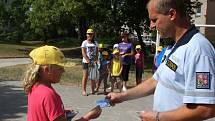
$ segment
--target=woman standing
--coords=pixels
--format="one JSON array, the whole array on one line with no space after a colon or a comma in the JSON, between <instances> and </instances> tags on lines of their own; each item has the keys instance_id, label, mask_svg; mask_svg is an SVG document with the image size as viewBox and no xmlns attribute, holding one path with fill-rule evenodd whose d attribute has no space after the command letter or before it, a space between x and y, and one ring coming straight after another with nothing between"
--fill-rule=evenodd
<instances>
[{"instance_id":1,"label":"woman standing","mask_svg":"<svg viewBox=\"0 0 215 121\"><path fill-rule=\"evenodd\" d=\"M93 68L97 68L94 66L96 66L96 62L98 57L98 45L96 41L94 39L94 33L93 29L88 29L86 34L87 38L87 39L83 41L81 47L83 59L82 58L83 70L82 87L82 94L83 96L87 96L86 89L87 82L88 78L90 71L89 73L89 69L93 71L94 70L96 70ZM91 93L94 94L95 92L95 81L96 77L95 75L97 74L90 74L91 86Z\"/></svg>"},{"instance_id":2,"label":"woman standing","mask_svg":"<svg viewBox=\"0 0 215 121\"><path fill-rule=\"evenodd\" d=\"M129 76L130 64L131 66L133 55L134 55L133 46L131 42L129 40L129 33L126 31L121 34L122 41L123 42L119 43L119 48L120 54L122 58L123 69L122 72L123 85L122 91L126 91L127 89L127 83Z\"/></svg>"}]
</instances>

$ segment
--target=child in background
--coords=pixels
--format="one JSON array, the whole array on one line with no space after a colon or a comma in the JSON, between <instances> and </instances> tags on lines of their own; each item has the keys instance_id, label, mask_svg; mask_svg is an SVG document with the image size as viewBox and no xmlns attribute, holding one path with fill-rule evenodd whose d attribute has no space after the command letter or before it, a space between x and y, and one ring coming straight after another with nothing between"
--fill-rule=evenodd
<instances>
[{"instance_id":1,"label":"child in background","mask_svg":"<svg viewBox=\"0 0 215 121\"><path fill-rule=\"evenodd\" d=\"M99 44L98 47L98 61L97 63L98 67L99 70L101 62L103 59L102 53L104 50L104 44Z\"/></svg>"},{"instance_id":2,"label":"child in background","mask_svg":"<svg viewBox=\"0 0 215 121\"><path fill-rule=\"evenodd\" d=\"M122 87L122 82L121 77L122 67L123 69L122 62L120 56L119 51L118 49L114 49L113 52L113 58L111 62L111 92L113 92L115 84L116 82L116 85L118 88L121 93Z\"/></svg>"},{"instance_id":3,"label":"child in background","mask_svg":"<svg viewBox=\"0 0 215 121\"><path fill-rule=\"evenodd\" d=\"M152 72L155 73L155 72L159 66L162 62L162 59L166 50L166 48L161 47L163 46L158 46L157 51L157 53L154 57L153 69Z\"/></svg>"},{"instance_id":4,"label":"child in background","mask_svg":"<svg viewBox=\"0 0 215 121\"><path fill-rule=\"evenodd\" d=\"M107 84L107 79L110 71L109 67L110 69L110 61L107 59L109 59L109 55L107 51L103 51L102 54L103 59L100 61L100 68L98 69L99 71L99 79L97 85L96 92L98 92L100 87L101 82L103 81L104 85L104 94L108 93L106 92Z\"/></svg>"},{"instance_id":5,"label":"child in background","mask_svg":"<svg viewBox=\"0 0 215 121\"><path fill-rule=\"evenodd\" d=\"M139 45L138 44L135 48L136 52L135 57L135 61L136 75L136 85L140 84L142 81L142 73L144 72L143 67L144 69L144 56L142 52L141 51L141 46Z\"/></svg>"},{"instance_id":6,"label":"child in background","mask_svg":"<svg viewBox=\"0 0 215 121\"><path fill-rule=\"evenodd\" d=\"M119 47L119 43L118 45L117 43L113 45L113 49L110 50L114 51L116 48L118 51ZM111 82L111 73L109 73L109 82ZM109 54L111 55L111 61L113 57L113 53ZM114 87L116 87L116 83L114 83ZM111 86L107 89L111 90Z\"/></svg>"},{"instance_id":7,"label":"child in background","mask_svg":"<svg viewBox=\"0 0 215 121\"><path fill-rule=\"evenodd\" d=\"M113 49L114 50L115 49L119 49L119 44L114 44Z\"/></svg>"}]
</instances>

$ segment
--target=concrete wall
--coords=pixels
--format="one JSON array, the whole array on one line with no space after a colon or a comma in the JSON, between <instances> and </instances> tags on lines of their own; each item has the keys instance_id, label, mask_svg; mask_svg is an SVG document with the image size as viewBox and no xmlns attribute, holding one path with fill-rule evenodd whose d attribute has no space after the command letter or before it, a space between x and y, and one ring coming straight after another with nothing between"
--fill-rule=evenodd
<instances>
[{"instance_id":1,"label":"concrete wall","mask_svg":"<svg viewBox=\"0 0 215 121\"><path fill-rule=\"evenodd\" d=\"M215 25L215 0L208 0L208 2L207 7L208 5L207 10L207 16L206 23L208 24ZM206 28L205 30L205 34L207 38L214 42L215 42L215 27L213 28Z\"/></svg>"},{"instance_id":2,"label":"concrete wall","mask_svg":"<svg viewBox=\"0 0 215 121\"><path fill-rule=\"evenodd\" d=\"M194 24L206 24L215 25L215 0L200 0L198 1L202 3L201 9L201 13L197 14L197 13L193 16L194 22ZM202 32L207 38L215 43L215 28L205 27L200 27L200 32Z\"/></svg>"},{"instance_id":3,"label":"concrete wall","mask_svg":"<svg viewBox=\"0 0 215 121\"><path fill-rule=\"evenodd\" d=\"M206 20L207 8L207 0L200 0L198 1L202 3L201 9L201 13L197 13L196 11L196 13L193 17L194 21L195 20L194 24L206 24ZM199 31L200 30L204 35L205 33L205 28L204 27L200 27Z\"/></svg>"}]
</instances>

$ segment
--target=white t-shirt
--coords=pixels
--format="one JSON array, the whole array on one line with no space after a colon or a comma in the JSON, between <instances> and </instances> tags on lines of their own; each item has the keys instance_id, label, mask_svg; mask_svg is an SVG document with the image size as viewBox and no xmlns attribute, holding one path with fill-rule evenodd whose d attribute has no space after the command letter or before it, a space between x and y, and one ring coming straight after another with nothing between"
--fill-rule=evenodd
<instances>
[{"instance_id":1,"label":"white t-shirt","mask_svg":"<svg viewBox=\"0 0 215 121\"><path fill-rule=\"evenodd\" d=\"M86 54L90 60L91 62L92 60L92 62L96 60L96 56L98 44L95 40L95 43L91 43L87 40L86 40L82 42L81 48L85 48L86 50ZM83 63L87 63L86 59L83 57L82 61Z\"/></svg>"}]
</instances>

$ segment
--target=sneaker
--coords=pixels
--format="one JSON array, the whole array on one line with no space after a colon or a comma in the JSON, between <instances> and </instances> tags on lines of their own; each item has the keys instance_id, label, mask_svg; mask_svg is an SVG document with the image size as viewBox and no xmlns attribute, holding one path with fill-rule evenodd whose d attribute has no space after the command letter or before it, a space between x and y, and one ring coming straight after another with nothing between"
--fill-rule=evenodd
<instances>
[{"instance_id":1,"label":"sneaker","mask_svg":"<svg viewBox=\"0 0 215 121\"><path fill-rule=\"evenodd\" d=\"M123 86L122 90L124 93L127 89L125 86Z\"/></svg>"}]
</instances>

